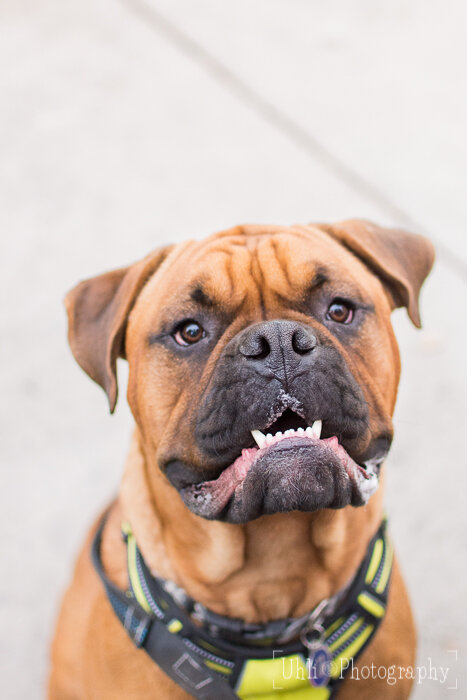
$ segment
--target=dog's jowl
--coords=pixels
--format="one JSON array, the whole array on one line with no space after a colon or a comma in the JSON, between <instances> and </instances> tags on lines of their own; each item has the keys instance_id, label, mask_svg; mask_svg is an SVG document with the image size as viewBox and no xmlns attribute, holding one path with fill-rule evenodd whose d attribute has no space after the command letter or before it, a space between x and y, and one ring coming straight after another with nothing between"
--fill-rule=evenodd
<instances>
[{"instance_id":1,"label":"dog's jowl","mask_svg":"<svg viewBox=\"0 0 467 700\"><path fill-rule=\"evenodd\" d=\"M420 326L418 303L420 289L433 263L433 246L423 237L351 219L334 225L279 226L243 225L204 239L158 249L139 262L80 283L66 296L71 350L79 364L106 392L112 412L117 402L116 361L121 356L129 362L128 399L136 424L118 497L98 519L84 546L62 606L53 646L49 696L52 700L107 699L222 698L311 700L408 698L411 681L405 677L390 685L379 676L349 673L349 668L408 666L414 663L415 635L409 604L383 513L384 463L393 439L392 421L401 364L389 316L394 308L405 306L415 326Z\"/></svg>"}]
</instances>

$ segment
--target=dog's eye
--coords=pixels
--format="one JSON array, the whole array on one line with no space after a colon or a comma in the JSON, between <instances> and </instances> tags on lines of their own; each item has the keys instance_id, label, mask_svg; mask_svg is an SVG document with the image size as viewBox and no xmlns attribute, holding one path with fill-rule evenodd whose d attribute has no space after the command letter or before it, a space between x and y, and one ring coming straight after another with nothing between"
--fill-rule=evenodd
<instances>
[{"instance_id":1,"label":"dog's eye","mask_svg":"<svg viewBox=\"0 0 467 700\"><path fill-rule=\"evenodd\" d=\"M199 342L206 334L202 326L194 320L188 320L181 324L173 335L174 338L177 343L182 346L187 346Z\"/></svg>"},{"instance_id":2,"label":"dog's eye","mask_svg":"<svg viewBox=\"0 0 467 700\"><path fill-rule=\"evenodd\" d=\"M343 324L349 324L353 320L354 310L348 303L343 301L339 299L335 299L330 305L327 311L327 318L335 322Z\"/></svg>"}]
</instances>

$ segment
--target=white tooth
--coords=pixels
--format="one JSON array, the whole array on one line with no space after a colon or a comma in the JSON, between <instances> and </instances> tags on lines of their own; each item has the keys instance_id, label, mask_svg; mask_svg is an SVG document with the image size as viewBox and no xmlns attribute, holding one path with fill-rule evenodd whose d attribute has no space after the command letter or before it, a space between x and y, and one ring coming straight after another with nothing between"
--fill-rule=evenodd
<instances>
[{"instance_id":1,"label":"white tooth","mask_svg":"<svg viewBox=\"0 0 467 700\"><path fill-rule=\"evenodd\" d=\"M266 444L266 437L261 431L257 430L252 430L251 433L256 443L260 449Z\"/></svg>"},{"instance_id":2,"label":"white tooth","mask_svg":"<svg viewBox=\"0 0 467 700\"><path fill-rule=\"evenodd\" d=\"M321 434L322 426L322 422L321 420L317 420L313 422L312 430L313 436L319 439Z\"/></svg>"},{"instance_id":3,"label":"white tooth","mask_svg":"<svg viewBox=\"0 0 467 700\"><path fill-rule=\"evenodd\" d=\"M266 443L270 443L271 442L273 438L272 434L268 433L266 436Z\"/></svg>"},{"instance_id":4,"label":"white tooth","mask_svg":"<svg viewBox=\"0 0 467 700\"><path fill-rule=\"evenodd\" d=\"M285 431L284 434L286 436L292 435L295 431L293 429L289 429Z\"/></svg>"},{"instance_id":5,"label":"white tooth","mask_svg":"<svg viewBox=\"0 0 467 700\"><path fill-rule=\"evenodd\" d=\"M314 434L312 428L309 426L308 426L305 431L306 435L310 437L314 437Z\"/></svg>"},{"instance_id":6,"label":"white tooth","mask_svg":"<svg viewBox=\"0 0 467 700\"><path fill-rule=\"evenodd\" d=\"M297 432L301 434L305 432L305 430L301 427L297 429Z\"/></svg>"},{"instance_id":7,"label":"white tooth","mask_svg":"<svg viewBox=\"0 0 467 700\"><path fill-rule=\"evenodd\" d=\"M282 435L282 431L278 431L277 433L276 431L275 437L281 437Z\"/></svg>"}]
</instances>

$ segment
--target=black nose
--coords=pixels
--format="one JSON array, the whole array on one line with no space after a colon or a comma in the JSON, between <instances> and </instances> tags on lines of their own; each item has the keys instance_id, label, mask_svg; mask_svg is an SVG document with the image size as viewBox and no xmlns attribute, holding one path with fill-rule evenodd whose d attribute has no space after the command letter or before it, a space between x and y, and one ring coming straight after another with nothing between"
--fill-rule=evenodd
<instances>
[{"instance_id":1,"label":"black nose","mask_svg":"<svg viewBox=\"0 0 467 700\"><path fill-rule=\"evenodd\" d=\"M239 351L245 358L270 367L281 366L288 362L295 364L299 363L302 357L311 353L317 345L317 341L311 329L295 321L281 320L275 320L255 325L246 331L239 346Z\"/></svg>"}]
</instances>

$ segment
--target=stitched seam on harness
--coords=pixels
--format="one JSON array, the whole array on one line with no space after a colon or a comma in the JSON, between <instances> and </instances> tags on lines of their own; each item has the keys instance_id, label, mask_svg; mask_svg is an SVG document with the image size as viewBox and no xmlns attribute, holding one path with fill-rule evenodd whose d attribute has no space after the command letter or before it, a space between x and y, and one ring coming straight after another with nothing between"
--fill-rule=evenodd
<instances>
[{"instance_id":1,"label":"stitched seam on harness","mask_svg":"<svg viewBox=\"0 0 467 700\"><path fill-rule=\"evenodd\" d=\"M221 658L209 653L196 645L187 638L183 638L184 643L193 651L202 656L208 659L221 665L226 666L230 668L234 668L234 663Z\"/></svg>"},{"instance_id":2,"label":"stitched seam on harness","mask_svg":"<svg viewBox=\"0 0 467 700\"><path fill-rule=\"evenodd\" d=\"M141 585L146 596L148 602L152 610L156 616L160 619L164 619L164 615L157 604L154 600L148 588L145 577L144 577L140 561L139 553L137 550L136 557L136 563L137 569L139 576Z\"/></svg>"},{"instance_id":3,"label":"stitched seam on harness","mask_svg":"<svg viewBox=\"0 0 467 700\"><path fill-rule=\"evenodd\" d=\"M367 628L370 625L364 622L355 632L349 639L337 649L333 655L333 659L337 657L357 639Z\"/></svg>"},{"instance_id":4,"label":"stitched seam on harness","mask_svg":"<svg viewBox=\"0 0 467 700\"><path fill-rule=\"evenodd\" d=\"M358 618L358 614L352 614L348 619L331 637L326 640L326 644L329 646L341 636L345 633L345 632Z\"/></svg>"}]
</instances>

